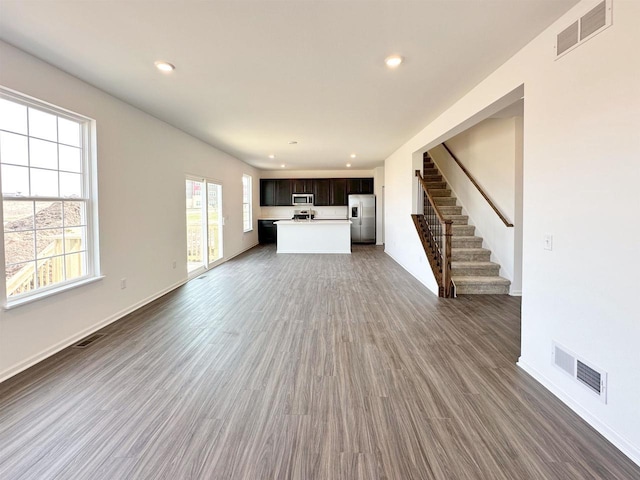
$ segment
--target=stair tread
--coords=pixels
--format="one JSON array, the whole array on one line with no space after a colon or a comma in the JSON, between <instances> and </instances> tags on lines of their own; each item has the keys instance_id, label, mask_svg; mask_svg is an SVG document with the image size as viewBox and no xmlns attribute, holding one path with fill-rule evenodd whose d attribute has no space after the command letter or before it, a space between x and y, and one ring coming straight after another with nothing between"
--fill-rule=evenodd
<instances>
[{"instance_id":1,"label":"stair tread","mask_svg":"<svg viewBox=\"0 0 640 480\"><path fill-rule=\"evenodd\" d=\"M453 275L452 280L457 284L479 284L506 285L510 285L510 280L497 276L457 276Z\"/></svg>"},{"instance_id":2,"label":"stair tread","mask_svg":"<svg viewBox=\"0 0 640 480\"><path fill-rule=\"evenodd\" d=\"M490 267L501 266L495 262L485 261L452 261L451 264L452 268L458 267L461 268L474 266L477 267Z\"/></svg>"},{"instance_id":3,"label":"stair tread","mask_svg":"<svg viewBox=\"0 0 640 480\"><path fill-rule=\"evenodd\" d=\"M491 250L480 247L452 247L452 252L466 253L483 252L489 252L489 254Z\"/></svg>"}]
</instances>

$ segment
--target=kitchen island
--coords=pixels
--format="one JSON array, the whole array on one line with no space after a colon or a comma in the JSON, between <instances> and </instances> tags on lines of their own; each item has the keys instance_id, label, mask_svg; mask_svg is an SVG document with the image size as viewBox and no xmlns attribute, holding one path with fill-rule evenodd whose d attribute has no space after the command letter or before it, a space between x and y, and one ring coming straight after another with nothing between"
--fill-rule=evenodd
<instances>
[{"instance_id":1,"label":"kitchen island","mask_svg":"<svg viewBox=\"0 0 640 480\"><path fill-rule=\"evenodd\" d=\"M351 254L351 220L281 220L273 223L277 226L277 253L347 254Z\"/></svg>"}]
</instances>

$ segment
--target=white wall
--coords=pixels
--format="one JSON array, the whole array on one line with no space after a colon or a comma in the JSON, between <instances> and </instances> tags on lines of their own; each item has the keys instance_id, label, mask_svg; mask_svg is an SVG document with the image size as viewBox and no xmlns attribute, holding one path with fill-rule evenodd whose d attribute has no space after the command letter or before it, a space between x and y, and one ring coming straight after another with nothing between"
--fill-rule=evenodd
<instances>
[{"instance_id":1,"label":"white wall","mask_svg":"<svg viewBox=\"0 0 640 480\"><path fill-rule=\"evenodd\" d=\"M97 143L100 241L102 271L107 276L103 280L11 310L0 312L0 380L12 375L185 281L187 276L186 263L185 173L197 174L221 181L223 185L223 209L226 220L224 231L224 255L229 258L257 244L257 229L247 234L242 233L242 173L254 176L254 208L259 211L259 172L246 164L194 138L19 50L0 42L0 85L95 119L97 124ZM120 290L120 278L127 278L127 289ZM177 269L171 268L176 259Z\"/></svg>"},{"instance_id":2,"label":"white wall","mask_svg":"<svg viewBox=\"0 0 640 480\"><path fill-rule=\"evenodd\" d=\"M416 213L419 196L415 170L420 169L421 155L412 153L419 149L408 143L404 145L385 161L385 207L384 212L385 234L385 252L434 293L438 295L438 286L427 260L411 217L411 213Z\"/></svg>"},{"instance_id":3,"label":"white wall","mask_svg":"<svg viewBox=\"0 0 640 480\"><path fill-rule=\"evenodd\" d=\"M510 118L489 118L448 140L446 144L479 184L510 223L515 223L516 172L517 147L516 142L517 134L516 129L520 124L515 117ZM442 145L430 149L430 154L458 200L458 205L464 206L464 213L470 216L469 223L476 226L476 235L483 238L483 247L491 250L491 260L501 265L500 275L512 281L511 292L519 294L521 290L521 276L515 277L514 228L505 225Z\"/></svg>"},{"instance_id":4,"label":"white wall","mask_svg":"<svg viewBox=\"0 0 640 480\"><path fill-rule=\"evenodd\" d=\"M374 193L376 196L376 245L384 245L384 190L385 192L384 183L384 167L381 166L374 169L373 173L374 179Z\"/></svg>"},{"instance_id":5,"label":"white wall","mask_svg":"<svg viewBox=\"0 0 640 480\"><path fill-rule=\"evenodd\" d=\"M433 147L479 112L524 84L525 100L524 132L523 269L522 338L520 366L551 390L636 462L640 464L640 375L638 349L640 342L640 318L637 299L637 272L640 265L640 224L634 221L640 201L640 87L640 57L636 52L640 37L636 22L640 15L640 1L614 1L613 25L555 62L555 35L596 4L590 0L579 4L386 159L386 250L407 269L413 272L420 245L411 222L412 152ZM604 403L551 364L551 345L555 340L609 374L608 404ZM554 235L554 251L543 250L543 235Z\"/></svg>"}]
</instances>

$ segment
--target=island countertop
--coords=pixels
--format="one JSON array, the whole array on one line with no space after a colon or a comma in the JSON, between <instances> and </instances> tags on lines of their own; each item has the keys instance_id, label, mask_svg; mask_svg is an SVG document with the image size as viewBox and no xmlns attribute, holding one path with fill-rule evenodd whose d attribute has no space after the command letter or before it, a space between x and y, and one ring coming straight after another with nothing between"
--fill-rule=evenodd
<instances>
[{"instance_id":1,"label":"island countertop","mask_svg":"<svg viewBox=\"0 0 640 480\"><path fill-rule=\"evenodd\" d=\"M277 227L277 253L346 254L351 253L351 221L346 219L318 219L316 220L282 220L274 222Z\"/></svg>"},{"instance_id":2,"label":"island countertop","mask_svg":"<svg viewBox=\"0 0 640 480\"><path fill-rule=\"evenodd\" d=\"M352 222L346 219L315 219L310 221L306 220L279 220L273 223L287 225L317 225L340 224L351 224Z\"/></svg>"}]
</instances>

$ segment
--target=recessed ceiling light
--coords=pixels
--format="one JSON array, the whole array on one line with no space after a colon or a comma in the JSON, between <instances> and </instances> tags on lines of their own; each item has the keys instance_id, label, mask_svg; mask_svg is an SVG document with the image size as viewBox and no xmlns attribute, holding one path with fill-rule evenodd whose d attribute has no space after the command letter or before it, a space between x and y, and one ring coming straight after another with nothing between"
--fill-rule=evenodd
<instances>
[{"instance_id":1,"label":"recessed ceiling light","mask_svg":"<svg viewBox=\"0 0 640 480\"><path fill-rule=\"evenodd\" d=\"M346 167L351 167L351 165L352 164L348 163L347 162Z\"/></svg>"},{"instance_id":2,"label":"recessed ceiling light","mask_svg":"<svg viewBox=\"0 0 640 480\"><path fill-rule=\"evenodd\" d=\"M299 143L296 141L289 141L288 144L293 145Z\"/></svg>"},{"instance_id":3,"label":"recessed ceiling light","mask_svg":"<svg viewBox=\"0 0 640 480\"><path fill-rule=\"evenodd\" d=\"M285 164L281 164L281 166L280 164L281 168L285 168Z\"/></svg>"},{"instance_id":4,"label":"recessed ceiling light","mask_svg":"<svg viewBox=\"0 0 640 480\"><path fill-rule=\"evenodd\" d=\"M356 154L352 154L351 153L350 158L356 158Z\"/></svg>"},{"instance_id":5,"label":"recessed ceiling light","mask_svg":"<svg viewBox=\"0 0 640 480\"><path fill-rule=\"evenodd\" d=\"M156 61L155 64L156 68L163 72L167 73L172 71L175 70L175 66L170 63L163 61Z\"/></svg>"},{"instance_id":6,"label":"recessed ceiling light","mask_svg":"<svg viewBox=\"0 0 640 480\"><path fill-rule=\"evenodd\" d=\"M390 56L385 59L385 64L390 68L395 68L399 66L402 63L403 59L400 55L395 54Z\"/></svg>"},{"instance_id":7,"label":"recessed ceiling light","mask_svg":"<svg viewBox=\"0 0 640 480\"><path fill-rule=\"evenodd\" d=\"M275 155L273 154L271 154L267 156L271 159L274 159L275 157Z\"/></svg>"}]
</instances>

